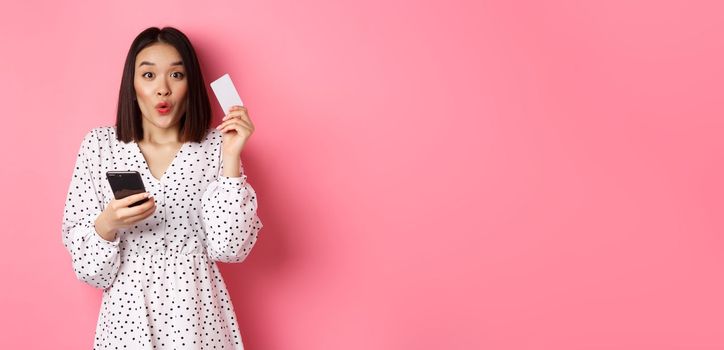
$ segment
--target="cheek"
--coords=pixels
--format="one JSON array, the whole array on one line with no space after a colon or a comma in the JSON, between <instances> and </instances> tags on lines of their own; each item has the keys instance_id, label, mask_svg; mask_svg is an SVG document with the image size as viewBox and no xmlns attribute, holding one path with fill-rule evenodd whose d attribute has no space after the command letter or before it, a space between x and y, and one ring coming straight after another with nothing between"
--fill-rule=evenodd
<instances>
[{"instance_id":1,"label":"cheek","mask_svg":"<svg viewBox=\"0 0 724 350\"><path fill-rule=\"evenodd\" d=\"M176 91L178 91L179 95L183 96L185 97L187 93L188 89L188 83L178 84Z\"/></svg>"},{"instance_id":2,"label":"cheek","mask_svg":"<svg viewBox=\"0 0 724 350\"><path fill-rule=\"evenodd\" d=\"M179 102L185 102L188 96L188 89L187 85L181 85L175 90L179 97Z\"/></svg>"},{"instance_id":3,"label":"cheek","mask_svg":"<svg viewBox=\"0 0 724 350\"><path fill-rule=\"evenodd\" d=\"M140 97L147 97L149 92L148 89L150 88L139 83L134 83L134 88L136 92L136 94Z\"/></svg>"},{"instance_id":4,"label":"cheek","mask_svg":"<svg viewBox=\"0 0 724 350\"><path fill-rule=\"evenodd\" d=\"M151 92L149 87L142 84L134 84L134 87L139 106L142 110L146 110L146 106L150 103L152 93Z\"/></svg>"}]
</instances>

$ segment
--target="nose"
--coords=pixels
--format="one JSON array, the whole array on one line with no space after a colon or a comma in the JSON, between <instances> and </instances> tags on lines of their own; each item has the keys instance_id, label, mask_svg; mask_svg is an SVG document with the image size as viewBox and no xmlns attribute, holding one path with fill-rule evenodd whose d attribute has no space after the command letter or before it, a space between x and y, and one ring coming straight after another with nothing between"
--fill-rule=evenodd
<instances>
[{"instance_id":1,"label":"nose","mask_svg":"<svg viewBox=\"0 0 724 350\"><path fill-rule=\"evenodd\" d=\"M168 85L164 79L161 79L161 83L159 86L157 91L157 95L162 96L166 96L170 94L171 93L169 87L168 89Z\"/></svg>"}]
</instances>

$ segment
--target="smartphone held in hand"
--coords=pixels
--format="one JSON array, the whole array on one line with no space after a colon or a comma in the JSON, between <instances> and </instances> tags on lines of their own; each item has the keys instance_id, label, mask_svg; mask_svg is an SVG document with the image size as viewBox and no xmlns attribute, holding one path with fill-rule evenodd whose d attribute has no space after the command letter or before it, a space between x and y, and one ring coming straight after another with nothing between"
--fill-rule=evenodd
<instances>
[{"instance_id":1,"label":"smartphone held in hand","mask_svg":"<svg viewBox=\"0 0 724 350\"><path fill-rule=\"evenodd\" d=\"M107 171L106 174L108 181L114 194L115 199L118 200L134 194L146 192L140 173L137 171ZM141 204L149 200L147 197L130 205L129 207L133 207Z\"/></svg>"}]
</instances>

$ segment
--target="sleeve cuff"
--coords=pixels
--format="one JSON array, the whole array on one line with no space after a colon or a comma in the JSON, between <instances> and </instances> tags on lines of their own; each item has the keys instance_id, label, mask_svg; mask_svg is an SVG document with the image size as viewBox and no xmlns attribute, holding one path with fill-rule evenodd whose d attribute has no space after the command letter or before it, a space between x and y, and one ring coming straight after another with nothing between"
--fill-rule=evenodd
<instances>
[{"instance_id":1,"label":"sleeve cuff","mask_svg":"<svg viewBox=\"0 0 724 350\"><path fill-rule=\"evenodd\" d=\"M218 180L220 184L221 185L225 187L242 188L245 184L246 183L247 175L242 175L239 177L229 177L220 175Z\"/></svg>"},{"instance_id":2,"label":"sleeve cuff","mask_svg":"<svg viewBox=\"0 0 724 350\"><path fill-rule=\"evenodd\" d=\"M110 241L107 240L100 236L97 231L96 231L94 226L90 226L92 227L93 234L96 239L99 243L99 244L103 244L113 246L118 246L120 241L120 233L116 233L114 240Z\"/></svg>"}]
</instances>

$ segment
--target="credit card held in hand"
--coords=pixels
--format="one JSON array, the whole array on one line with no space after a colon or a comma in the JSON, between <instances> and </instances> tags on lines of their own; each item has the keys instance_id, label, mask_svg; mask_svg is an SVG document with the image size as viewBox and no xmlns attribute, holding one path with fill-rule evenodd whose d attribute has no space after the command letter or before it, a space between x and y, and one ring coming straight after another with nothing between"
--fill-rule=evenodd
<instances>
[{"instance_id":1,"label":"credit card held in hand","mask_svg":"<svg viewBox=\"0 0 724 350\"><path fill-rule=\"evenodd\" d=\"M243 103L235 87L234 86L228 73L222 76L211 83L210 85L220 104L224 114L228 114L231 107L235 105L243 106Z\"/></svg>"}]
</instances>

